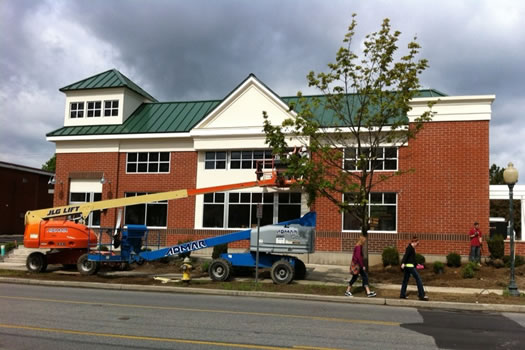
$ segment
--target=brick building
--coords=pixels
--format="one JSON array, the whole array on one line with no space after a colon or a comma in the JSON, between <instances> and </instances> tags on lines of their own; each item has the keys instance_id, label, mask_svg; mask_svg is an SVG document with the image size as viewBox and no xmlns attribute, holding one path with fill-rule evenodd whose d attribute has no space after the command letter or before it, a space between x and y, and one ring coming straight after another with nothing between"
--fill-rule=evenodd
<instances>
[{"instance_id":1,"label":"brick building","mask_svg":"<svg viewBox=\"0 0 525 350\"><path fill-rule=\"evenodd\" d=\"M56 143L57 163L54 205L62 205L70 203L100 200L187 188L205 187L254 180L254 161L271 159L262 128L262 111L266 111L274 125L290 116L289 105L298 97L280 97L251 74L222 100L171 102L159 102L117 70L110 70L59 89L66 94L64 127L47 134L47 140ZM371 199L371 210L378 213L377 224L370 233L370 252L377 255L388 245L396 245L401 252L412 235L417 234L422 241L419 251L429 257L448 254L451 250L467 256L469 247L467 234L473 221L479 221L484 232L489 230L489 126L494 95L474 96L447 96L435 90L421 90L420 97L413 100L409 120L418 117L427 107L427 101L436 101L433 120L425 125L418 137L402 147L387 145L382 149L385 172L410 169L414 172L393 178L379 186ZM314 208L318 214L316 253L306 259L312 262L346 263L360 230L350 219L339 213L336 207L321 197L312 208L307 208L305 195L287 190L253 188L248 190L212 194L165 202L127 207L124 214L125 224L135 223L146 224L162 245L169 245L185 239L207 237L252 226L255 221L255 203L263 202L263 223L277 222L301 215ZM113 227L116 220L116 209L90 215L89 225ZM240 242L231 247L246 248L248 243Z\"/></svg>"},{"instance_id":2,"label":"brick building","mask_svg":"<svg viewBox=\"0 0 525 350\"><path fill-rule=\"evenodd\" d=\"M54 174L50 172L34 168L21 165L4 162L0 162L0 234L16 234L20 235L24 233L24 218L26 211L41 208L51 207L53 203L52 187L47 184Z\"/></svg>"}]
</instances>

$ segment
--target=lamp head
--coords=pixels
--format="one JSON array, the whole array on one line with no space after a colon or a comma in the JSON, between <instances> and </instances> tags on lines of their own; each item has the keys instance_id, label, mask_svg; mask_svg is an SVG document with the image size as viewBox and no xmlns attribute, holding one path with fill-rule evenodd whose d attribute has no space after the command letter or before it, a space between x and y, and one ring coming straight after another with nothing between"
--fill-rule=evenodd
<instances>
[{"instance_id":1,"label":"lamp head","mask_svg":"<svg viewBox=\"0 0 525 350\"><path fill-rule=\"evenodd\" d=\"M507 167L504 171L503 173L504 181L507 185L514 185L518 180L518 170L514 167L512 162L509 162Z\"/></svg>"}]
</instances>

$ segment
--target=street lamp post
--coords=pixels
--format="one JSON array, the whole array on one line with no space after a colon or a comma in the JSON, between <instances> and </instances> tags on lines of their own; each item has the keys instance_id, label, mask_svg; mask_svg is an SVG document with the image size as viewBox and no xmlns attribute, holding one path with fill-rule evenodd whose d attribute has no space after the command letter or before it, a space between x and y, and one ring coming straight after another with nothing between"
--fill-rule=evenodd
<instances>
[{"instance_id":1,"label":"street lamp post","mask_svg":"<svg viewBox=\"0 0 525 350\"><path fill-rule=\"evenodd\" d=\"M513 205L513 190L514 186L518 180L518 171L513 167L513 163L509 162L507 168L503 171L504 182L508 185L509 189L509 205L510 225L509 229L510 239L510 259L511 265L510 278L510 282L508 288L510 296L519 296L520 294L517 286L515 282L515 267L514 244L514 228Z\"/></svg>"}]
</instances>

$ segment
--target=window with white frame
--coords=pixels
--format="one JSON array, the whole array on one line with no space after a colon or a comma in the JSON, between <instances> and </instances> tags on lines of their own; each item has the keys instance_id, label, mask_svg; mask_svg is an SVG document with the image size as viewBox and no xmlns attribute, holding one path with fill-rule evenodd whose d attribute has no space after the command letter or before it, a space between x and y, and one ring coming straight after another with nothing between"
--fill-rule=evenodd
<instances>
[{"instance_id":1,"label":"window with white frame","mask_svg":"<svg viewBox=\"0 0 525 350\"><path fill-rule=\"evenodd\" d=\"M218 228L224 228L224 217L225 193L209 193L204 195L203 218L203 227Z\"/></svg>"},{"instance_id":2,"label":"window with white frame","mask_svg":"<svg viewBox=\"0 0 525 350\"><path fill-rule=\"evenodd\" d=\"M395 232L397 229L397 193L386 192L382 193L378 192L379 193L371 193L369 199L369 203L367 207L370 220L370 231L380 231ZM361 229L361 222L351 213L345 212L343 215L343 230L360 231ZM353 194L344 194L344 201L352 205L354 204Z\"/></svg>"},{"instance_id":3,"label":"window with white frame","mask_svg":"<svg viewBox=\"0 0 525 350\"><path fill-rule=\"evenodd\" d=\"M261 193L239 192L233 192L229 193L212 193L204 195L203 218L203 227L208 228L246 228L255 227L257 223L256 211L258 203L262 204L263 216L261 220L261 225L267 225L289 220L299 218L301 213L301 193Z\"/></svg>"},{"instance_id":4,"label":"window with white frame","mask_svg":"<svg viewBox=\"0 0 525 350\"><path fill-rule=\"evenodd\" d=\"M226 169L226 162L227 152L225 151L219 151L217 152L205 152L205 169Z\"/></svg>"},{"instance_id":5,"label":"window with white frame","mask_svg":"<svg viewBox=\"0 0 525 350\"><path fill-rule=\"evenodd\" d=\"M71 102L70 105L70 118L83 118L84 114L84 102Z\"/></svg>"},{"instance_id":6,"label":"window with white frame","mask_svg":"<svg viewBox=\"0 0 525 350\"><path fill-rule=\"evenodd\" d=\"M141 225L145 225L149 227L159 227L163 228L167 226L167 207L168 201L157 201L149 203L133 205L125 207L124 224L127 225L132 224ZM129 192L125 193L125 197L130 197L144 195L149 193Z\"/></svg>"},{"instance_id":7,"label":"window with white frame","mask_svg":"<svg viewBox=\"0 0 525 350\"><path fill-rule=\"evenodd\" d=\"M126 173L170 173L170 152L131 152L127 154Z\"/></svg>"},{"instance_id":8,"label":"window with white frame","mask_svg":"<svg viewBox=\"0 0 525 350\"><path fill-rule=\"evenodd\" d=\"M105 117L112 116L116 116L118 115L119 101L117 100L107 100L105 101L104 102L104 115Z\"/></svg>"},{"instance_id":9,"label":"window with white frame","mask_svg":"<svg viewBox=\"0 0 525 350\"><path fill-rule=\"evenodd\" d=\"M271 168L273 156L271 150L245 150L243 151L231 151L230 158L230 169L255 169L258 161L263 163L263 168Z\"/></svg>"},{"instance_id":10,"label":"window with white frame","mask_svg":"<svg viewBox=\"0 0 525 350\"><path fill-rule=\"evenodd\" d=\"M87 104L87 117L100 117L101 115L101 110L102 102L100 101L88 101Z\"/></svg>"},{"instance_id":11,"label":"window with white frame","mask_svg":"<svg viewBox=\"0 0 525 350\"><path fill-rule=\"evenodd\" d=\"M101 193L87 192L71 192L70 197L69 204L80 204L90 202L94 202L99 201L103 198ZM100 211L97 210L90 213L86 222L87 226L92 227L100 227Z\"/></svg>"},{"instance_id":12,"label":"window with white frame","mask_svg":"<svg viewBox=\"0 0 525 350\"><path fill-rule=\"evenodd\" d=\"M373 169L376 171L396 171L398 167L398 147L385 147L369 148L363 147L361 150L361 154L365 156L366 159L370 159L367 165L367 170ZM358 171L358 160L360 159L357 147L350 147L344 149L344 168L347 170Z\"/></svg>"}]
</instances>

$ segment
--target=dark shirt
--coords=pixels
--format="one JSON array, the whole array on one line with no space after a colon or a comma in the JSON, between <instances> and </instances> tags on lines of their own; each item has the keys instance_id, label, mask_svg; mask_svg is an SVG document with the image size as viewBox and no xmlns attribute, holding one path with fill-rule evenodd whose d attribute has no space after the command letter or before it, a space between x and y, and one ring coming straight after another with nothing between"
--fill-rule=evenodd
<instances>
[{"instance_id":1,"label":"dark shirt","mask_svg":"<svg viewBox=\"0 0 525 350\"><path fill-rule=\"evenodd\" d=\"M402 259L401 264L413 264L415 267L416 263L416 253L414 247L413 248L412 244L409 244L406 249L405 253Z\"/></svg>"}]
</instances>

